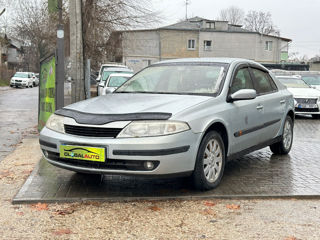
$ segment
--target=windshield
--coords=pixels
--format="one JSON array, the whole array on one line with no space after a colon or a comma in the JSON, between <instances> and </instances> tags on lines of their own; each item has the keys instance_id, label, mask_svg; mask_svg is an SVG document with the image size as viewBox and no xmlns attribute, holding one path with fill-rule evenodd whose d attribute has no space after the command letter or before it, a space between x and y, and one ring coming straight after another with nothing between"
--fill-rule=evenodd
<instances>
[{"instance_id":1,"label":"windshield","mask_svg":"<svg viewBox=\"0 0 320 240\"><path fill-rule=\"evenodd\" d=\"M24 78L28 78L28 74L26 73L16 72L18 73L15 73L14 77Z\"/></svg>"},{"instance_id":2,"label":"windshield","mask_svg":"<svg viewBox=\"0 0 320 240\"><path fill-rule=\"evenodd\" d=\"M308 75L306 76L302 76L302 78L307 84L312 85L320 85L320 75Z\"/></svg>"},{"instance_id":3,"label":"windshield","mask_svg":"<svg viewBox=\"0 0 320 240\"><path fill-rule=\"evenodd\" d=\"M188 94L210 95L218 93L222 80L225 74L225 68L228 64L194 64L181 63L173 65L156 65L145 69L134 76L119 88L117 92L163 93Z\"/></svg>"},{"instance_id":4,"label":"windshield","mask_svg":"<svg viewBox=\"0 0 320 240\"><path fill-rule=\"evenodd\" d=\"M102 77L102 81L106 81L110 75L110 74L115 73L127 73L132 74L132 71L125 71L120 70L116 71L104 71Z\"/></svg>"},{"instance_id":5,"label":"windshield","mask_svg":"<svg viewBox=\"0 0 320 240\"><path fill-rule=\"evenodd\" d=\"M118 87L122 85L123 83L127 81L129 77L119 76L111 76L108 83L108 87Z\"/></svg>"},{"instance_id":6,"label":"windshield","mask_svg":"<svg viewBox=\"0 0 320 240\"><path fill-rule=\"evenodd\" d=\"M278 77L278 78L282 84L283 84L290 88L310 88L309 85L306 84L303 80L295 78L290 78Z\"/></svg>"}]
</instances>

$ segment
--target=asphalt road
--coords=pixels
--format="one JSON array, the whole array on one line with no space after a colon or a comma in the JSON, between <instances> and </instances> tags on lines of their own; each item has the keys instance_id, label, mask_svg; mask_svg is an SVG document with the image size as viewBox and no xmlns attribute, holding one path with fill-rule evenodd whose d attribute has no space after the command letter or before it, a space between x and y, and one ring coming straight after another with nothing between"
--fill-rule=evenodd
<instances>
[{"instance_id":1,"label":"asphalt road","mask_svg":"<svg viewBox=\"0 0 320 240\"><path fill-rule=\"evenodd\" d=\"M36 131L38 107L38 87L21 89L20 88L0 87L0 161L11 152L13 151L15 147L21 140L25 136Z\"/></svg>"}]
</instances>

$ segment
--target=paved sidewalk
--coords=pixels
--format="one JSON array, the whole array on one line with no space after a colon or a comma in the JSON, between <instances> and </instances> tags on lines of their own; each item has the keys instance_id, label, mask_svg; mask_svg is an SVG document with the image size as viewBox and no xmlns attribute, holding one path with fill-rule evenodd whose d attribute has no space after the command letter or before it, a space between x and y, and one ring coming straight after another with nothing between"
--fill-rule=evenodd
<instances>
[{"instance_id":1,"label":"paved sidewalk","mask_svg":"<svg viewBox=\"0 0 320 240\"><path fill-rule=\"evenodd\" d=\"M200 192L193 190L187 178L171 179L155 179L136 177L99 175L95 176L75 173L52 166L44 160L41 160L38 166L33 172L20 191L13 200L14 203L44 202L93 200L114 201L151 199L156 200L179 199L226 198L253 197L251 198L268 197L320 197L320 177L319 173L320 163L319 151L320 147L320 121L301 118L296 120L294 144L291 153L286 156L273 155L269 148L262 149L231 162L226 167L225 174L220 186L215 190L204 192Z\"/></svg>"}]
</instances>

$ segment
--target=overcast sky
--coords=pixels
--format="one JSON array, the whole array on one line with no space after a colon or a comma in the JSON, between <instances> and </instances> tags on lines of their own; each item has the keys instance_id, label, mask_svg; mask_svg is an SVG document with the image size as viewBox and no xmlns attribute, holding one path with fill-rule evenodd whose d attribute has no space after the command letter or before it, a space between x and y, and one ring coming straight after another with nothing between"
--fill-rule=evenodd
<instances>
[{"instance_id":1,"label":"overcast sky","mask_svg":"<svg viewBox=\"0 0 320 240\"><path fill-rule=\"evenodd\" d=\"M268 1L258 0L189 0L190 4L188 7L188 17L198 16L210 19L216 19L219 15L220 10L233 5L241 8L246 12L250 10L265 11L269 11L272 16L273 22L280 31L281 36L283 37L292 39L293 41L290 45L289 52L299 52L300 56L305 54L309 57L312 57L316 55L320 55L320 0L306 0L302 1L294 0L266 0ZM185 18L185 0L154 0L154 8L162 12L163 22L161 25L166 25L177 22L180 19Z\"/></svg>"}]
</instances>

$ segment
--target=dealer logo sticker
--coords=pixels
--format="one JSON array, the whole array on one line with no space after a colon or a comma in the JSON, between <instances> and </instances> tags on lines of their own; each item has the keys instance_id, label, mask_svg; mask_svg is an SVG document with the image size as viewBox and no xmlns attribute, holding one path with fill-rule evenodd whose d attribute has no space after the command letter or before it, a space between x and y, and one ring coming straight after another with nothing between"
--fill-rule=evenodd
<instances>
[{"instance_id":1,"label":"dealer logo sticker","mask_svg":"<svg viewBox=\"0 0 320 240\"><path fill-rule=\"evenodd\" d=\"M82 146L75 146L61 145L60 148L60 157L63 158L92 161L99 162L104 162L105 160L105 149L103 148L86 147Z\"/></svg>"}]
</instances>

